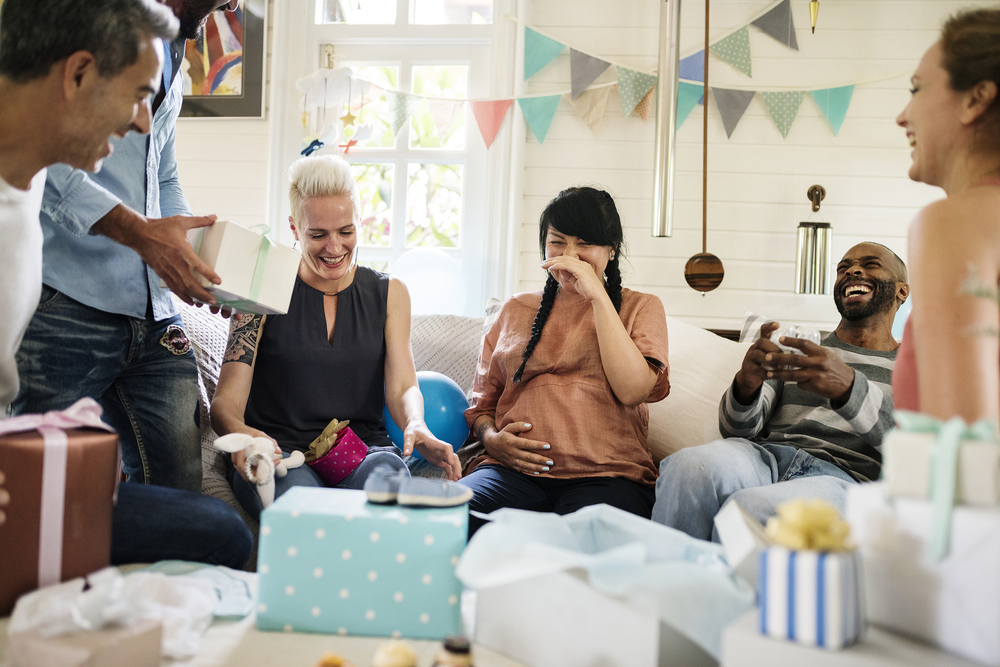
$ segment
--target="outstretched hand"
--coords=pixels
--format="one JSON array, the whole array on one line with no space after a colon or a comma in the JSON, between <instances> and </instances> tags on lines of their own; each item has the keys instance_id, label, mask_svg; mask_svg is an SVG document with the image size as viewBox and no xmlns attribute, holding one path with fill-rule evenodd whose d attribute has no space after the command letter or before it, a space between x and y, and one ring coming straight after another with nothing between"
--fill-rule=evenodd
<instances>
[{"instance_id":1,"label":"outstretched hand","mask_svg":"<svg viewBox=\"0 0 1000 667\"><path fill-rule=\"evenodd\" d=\"M489 455L507 467L529 474L538 474L549 471L554 465L548 454L539 453L551 448L548 443L525 438L519 435L531 430L531 424L523 422L512 422L499 431L492 431L492 435L485 435L483 441L484 446Z\"/></svg>"},{"instance_id":2,"label":"outstretched hand","mask_svg":"<svg viewBox=\"0 0 1000 667\"><path fill-rule=\"evenodd\" d=\"M797 382L799 388L828 399L836 405L843 405L849 399L856 373L833 351L804 339L783 337L779 341L784 345L800 350L805 356L793 354L771 353L766 356L765 362L770 368L788 370L771 370L767 372L767 378L788 382Z\"/></svg>"},{"instance_id":3,"label":"outstretched hand","mask_svg":"<svg viewBox=\"0 0 1000 667\"><path fill-rule=\"evenodd\" d=\"M403 457L411 454L414 448L429 462L443 469L450 481L457 481L461 476L461 464L451 445L435 437L423 421L410 420L403 432Z\"/></svg>"}]
</instances>

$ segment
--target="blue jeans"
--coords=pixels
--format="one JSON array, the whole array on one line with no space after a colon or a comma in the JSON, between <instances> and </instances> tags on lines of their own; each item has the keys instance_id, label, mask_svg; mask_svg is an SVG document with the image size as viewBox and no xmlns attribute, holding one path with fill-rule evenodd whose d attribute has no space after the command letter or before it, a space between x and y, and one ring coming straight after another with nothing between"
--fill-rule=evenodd
<instances>
[{"instance_id":1,"label":"blue jeans","mask_svg":"<svg viewBox=\"0 0 1000 667\"><path fill-rule=\"evenodd\" d=\"M337 484L334 488L353 489L362 489L369 475L379 466L388 466L396 470L407 470L402 458L394 452L395 448L372 448L358 467ZM288 470L284 477L275 476L275 500L293 486L327 487L327 484L306 463L301 466ZM231 470L231 482L237 499L249 515L258 520L263 507L255 484L249 483L234 470ZM285 459L290 452L284 451Z\"/></svg>"},{"instance_id":2,"label":"blue jeans","mask_svg":"<svg viewBox=\"0 0 1000 667\"><path fill-rule=\"evenodd\" d=\"M714 517L726 502L733 501L749 514L763 523L776 513L776 507L783 502L800 497L824 499L844 513L848 485L856 483L852 477L835 465L817 458L794 446L771 444L757 444L743 438L730 438L680 450L662 460L656 488L656 500L652 513L653 520L683 531L696 538L718 541L718 534L714 527Z\"/></svg>"},{"instance_id":3,"label":"blue jeans","mask_svg":"<svg viewBox=\"0 0 1000 667\"><path fill-rule=\"evenodd\" d=\"M562 515L571 513L586 506L606 504L649 519L654 496L651 488L623 478L611 477L588 477L572 479L559 479L527 475L498 464L485 464L478 467L470 474L461 479L460 483L472 489L474 494L470 504L470 512L488 513L505 507L542 512L551 512ZM470 538L486 521L470 514L469 521Z\"/></svg>"},{"instance_id":4,"label":"blue jeans","mask_svg":"<svg viewBox=\"0 0 1000 667\"><path fill-rule=\"evenodd\" d=\"M160 322L103 312L82 304L47 286L43 286L40 304L27 329L16 359L22 388L12 406L14 414L43 412L64 409L86 395L98 401L104 409L103 419L119 432L124 468L131 481L200 492L202 476L198 407L199 392L197 366L182 329L179 315ZM173 336L173 347L160 341L165 336Z\"/></svg>"},{"instance_id":5,"label":"blue jeans","mask_svg":"<svg viewBox=\"0 0 1000 667\"><path fill-rule=\"evenodd\" d=\"M175 559L193 561L239 569L246 564L253 546L253 535L236 510L221 500L197 493L135 483L124 483L119 486L118 501L113 514L111 564L146 563Z\"/></svg>"}]
</instances>

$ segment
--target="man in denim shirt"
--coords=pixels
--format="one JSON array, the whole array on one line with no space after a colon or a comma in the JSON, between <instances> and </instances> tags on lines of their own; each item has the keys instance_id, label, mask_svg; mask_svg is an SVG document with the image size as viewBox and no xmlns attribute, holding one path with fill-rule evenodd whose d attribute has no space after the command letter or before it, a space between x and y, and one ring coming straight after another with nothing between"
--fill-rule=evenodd
<instances>
[{"instance_id":1,"label":"man in denim shirt","mask_svg":"<svg viewBox=\"0 0 1000 667\"><path fill-rule=\"evenodd\" d=\"M17 359L22 388L12 407L15 413L63 409L82 396L91 396L103 405L106 420L120 432L125 470L131 481L201 491L201 465L198 420L198 379L195 359L169 291L160 287L160 278L188 304L193 299L215 303L190 269L217 283L220 278L198 259L185 239L188 229L211 224L215 216L193 218L178 181L175 147L176 122L182 101L182 78L179 73L186 39L197 38L208 15L216 9L234 10L239 0L166 0L181 23L180 38L165 46L162 86L153 103L153 124L148 137L133 133L117 141L99 174L91 174L60 164L49 169L40 216L44 235L43 290L37 311L27 329Z\"/></svg>"}]
</instances>

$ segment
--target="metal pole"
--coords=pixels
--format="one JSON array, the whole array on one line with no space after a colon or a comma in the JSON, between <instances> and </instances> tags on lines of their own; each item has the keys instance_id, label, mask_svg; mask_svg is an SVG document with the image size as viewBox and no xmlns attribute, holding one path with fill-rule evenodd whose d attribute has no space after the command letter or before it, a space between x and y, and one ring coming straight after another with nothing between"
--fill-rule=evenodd
<instances>
[{"instance_id":1,"label":"metal pole","mask_svg":"<svg viewBox=\"0 0 1000 667\"><path fill-rule=\"evenodd\" d=\"M680 22L681 0L662 0L660 4L659 48L658 69L659 77L657 99L654 166L653 217L651 233L653 237L668 237L672 235L672 216L674 181L674 164L676 137L676 100L680 45Z\"/></svg>"}]
</instances>

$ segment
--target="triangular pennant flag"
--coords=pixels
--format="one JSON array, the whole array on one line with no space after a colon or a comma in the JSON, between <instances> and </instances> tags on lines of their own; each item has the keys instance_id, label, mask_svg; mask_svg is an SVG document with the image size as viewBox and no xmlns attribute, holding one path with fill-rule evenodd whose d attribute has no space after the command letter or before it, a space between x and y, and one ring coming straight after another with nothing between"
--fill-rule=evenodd
<instances>
[{"instance_id":1,"label":"triangular pennant flag","mask_svg":"<svg viewBox=\"0 0 1000 667\"><path fill-rule=\"evenodd\" d=\"M728 139L731 135L755 94L754 91L733 90L713 87L712 92L722 119Z\"/></svg>"},{"instance_id":2,"label":"triangular pennant flag","mask_svg":"<svg viewBox=\"0 0 1000 667\"><path fill-rule=\"evenodd\" d=\"M623 112L624 117L630 115L635 107L657 82L657 76L617 66L617 77Z\"/></svg>"},{"instance_id":3,"label":"triangular pennant flag","mask_svg":"<svg viewBox=\"0 0 1000 667\"><path fill-rule=\"evenodd\" d=\"M513 103L513 99L503 99L505 100L471 101L469 103L487 148L491 147L508 110Z\"/></svg>"},{"instance_id":4,"label":"triangular pennant flag","mask_svg":"<svg viewBox=\"0 0 1000 667\"><path fill-rule=\"evenodd\" d=\"M786 139L806 91L762 92L761 95L775 124L785 139Z\"/></svg>"},{"instance_id":5,"label":"triangular pennant flag","mask_svg":"<svg viewBox=\"0 0 1000 667\"><path fill-rule=\"evenodd\" d=\"M437 99L427 98L429 110L432 119L438 132L439 139L443 142L461 110L465 101L459 100Z\"/></svg>"},{"instance_id":6,"label":"triangular pennant flag","mask_svg":"<svg viewBox=\"0 0 1000 667\"><path fill-rule=\"evenodd\" d=\"M594 134L598 133L603 123L607 103L612 87L606 86L599 88L585 91L575 99L571 99L570 101L577 113Z\"/></svg>"},{"instance_id":7,"label":"triangular pennant flag","mask_svg":"<svg viewBox=\"0 0 1000 667\"><path fill-rule=\"evenodd\" d=\"M678 82L677 99L677 109L676 128L680 128L683 123L692 110L698 103L699 98L703 96L704 86L696 84L691 84L684 82Z\"/></svg>"},{"instance_id":8,"label":"triangular pennant flag","mask_svg":"<svg viewBox=\"0 0 1000 667\"><path fill-rule=\"evenodd\" d=\"M711 45L710 50L739 71L751 78L751 59L748 27L744 26L738 31Z\"/></svg>"},{"instance_id":9,"label":"triangular pennant flag","mask_svg":"<svg viewBox=\"0 0 1000 667\"><path fill-rule=\"evenodd\" d=\"M635 112L646 122L652 109L652 102L653 96L656 90L656 86L646 94L646 95L635 108Z\"/></svg>"},{"instance_id":10,"label":"triangular pennant flag","mask_svg":"<svg viewBox=\"0 0 1000 667\"><path fill-rule=\"evenodd\" d=\"M411 116L424 99L423 97L395 91L385 90L388 107L389 123L394 137L399 131L408 121Z\"/></svg>"},{"instance_id":11,"label":"triangular pennant flag","mask_svg":"<svg viewBox=\"0 0 1000 667\"><path fill-rule=\"evenodd\" d=\"M683 59L679 62L678 69L678 74L679 78L694 81L704 82L704 49L694 54Z\"/></svg>"},{"instance_id":12,"label":"triangular pennant flag","mask_svg":"<svg viewBox=\"0 0 1000 667\"><path fill-rule=\"evenodd\" d=\"M571 48L570 53L572 99L575 99L609 67L610 63Z\"/></svg>"},{"instance_id":13,"label":"triangular pennant flag","mask_svg":"<svg viewBox=\"0 0 1000 667\"><path fill-rule=\"evenodd\" d=\"M538 32L526 26L524 35L525 39L524 54L524 80L528 79L539 71L565 49L565 45Z\"/></svg>"},{"instance_id":14,"label":"triangular pennant flag","mask_svg":"<svg viewBox=\"0 0 1000 667\"><path fill-rule=\"evenodd\" d=\"M790 0L784 0L766 14L751 23L779 42L792 49L799 50L790 5Z\"/></svg>"},{"instance_id":15,"label":"triangular pennant flag","mask_svg":"<svg viewBox=\"0 0 1000 667\"><path fill-rule=\"evenodd\" d=\"M812 96L830 123L835 135L837 135L846 115L852 97L854 85L828 89L811 91Z\"/></svg>"},{"instance_id":16,"label":"triangular pennant flag","mask_svg":"<svg viewBox=\"0 0 1000 667\"><path fill-rule=\"evenodd\" d=\"M543 143L562 94L548 96L519 98L518 102L526 122L539 142Z\"/></svg>"}]
</instances>

